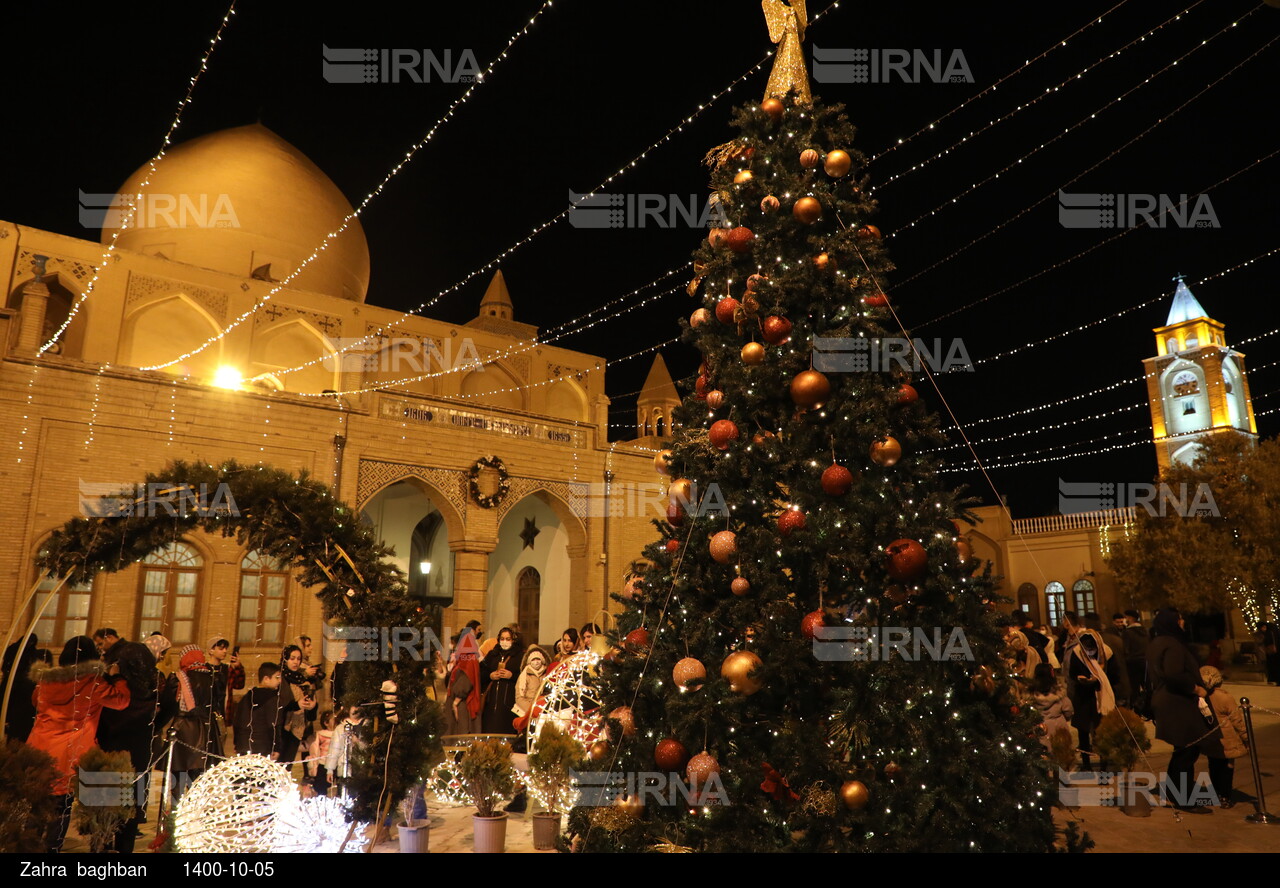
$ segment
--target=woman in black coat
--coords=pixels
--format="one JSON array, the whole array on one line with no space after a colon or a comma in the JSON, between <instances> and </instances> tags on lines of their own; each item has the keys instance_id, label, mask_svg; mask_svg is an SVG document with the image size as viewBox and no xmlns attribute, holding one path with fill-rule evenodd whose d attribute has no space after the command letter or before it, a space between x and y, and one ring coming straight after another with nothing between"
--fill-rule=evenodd
<instances>
[{"instance_id":1,"label":"woman in black coat","mask_svg":"<svg viewBox=\"0 0 1280 888\"><path fill-rule=\"evenodd\" d=\"M118 664L119 672L130 690L130 704L123 710L104 709L98 725L97 742L104 751L125 751L129 753L133 768L139 778L134 784L138 802L134 817L124 824L117 833L115 848L117 853L133 853L137 824L142 822L149 793L152 736L157 713L156 660L148 647L141 643L121 641L110 647L105 658Z\"/></svg>"},{"instance_id":2,"label":"woman in black coat","mask_svg":"<svg viewBox=\"0 0 1280 888\"><path fill-rule=\"evenodd\" d=\"M498 643L483 660L479 669L481 684L485 694L481 722L482 732L486 734L518 734L513 725L516 681L521 662L522 652L516 645L514 634L509 628L503 628L498 635Z\"/></svg>"},{"instance_id":3,"label":"woman in black coat","mask_svg":"<svg viewBox=\"0 0 1280 888\"><path fill-rule=\"evenodd\" d=\"M1174 749L1168 768L1168 783L1166 790L1175 808L1207 814L1209 807L1191 805L1195 763L1199 755L1198 741L1205 735L1207 727L1198 705L1198 698L1208 695L1200 675L1197 659L1186 643L1183 618L1176 609L1170 607L1157 611L1151 627L1152 639L1147 650L1148 674L1152 689L1152 704L1157 738L1171 744Z\"/></svg>"}]
</instances>

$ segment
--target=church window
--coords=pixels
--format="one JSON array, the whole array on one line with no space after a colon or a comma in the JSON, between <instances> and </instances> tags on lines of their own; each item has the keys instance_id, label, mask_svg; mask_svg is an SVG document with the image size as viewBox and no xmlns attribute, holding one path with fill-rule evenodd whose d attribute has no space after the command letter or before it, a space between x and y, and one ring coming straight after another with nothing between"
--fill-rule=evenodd
<instances>
[{"instance_id":1,"label":"church window","mask_svg":"<svg viewBox=\"0 0 1280 888\"><path fill-rule=\"evenodd\" d=\"M1045 586L1046 605L1050 624L1055 627L1061 624L1062 617L1066 610L1065 601L1065 587L1059 581L1051 581Z\"/></svg>"},{"instance_id":2,"label":"church window","mask_svg":"<svg viewBox=\"0 0 1280 888\"><path fill-rule=\"evenodd\" d=\"M241 564L241 576L237 622L237 642L252 645L279 645L283 643L288 575L284 565L257 550L246 553Z\"/></svg>"},{"instance_id":3,"label":"church window","mask_svg":"<svg viewBox=\"0 0 1280 888\"><path fill-rule=\"evenodd\" d=\"M198 551L188 544L174 542L143 559L138 620L134 638L144 638L157 631L167 635L175 647L196 642L196 605L203 568L203 560Z\"/></svg>"},{"instance_id":4,"label":"church window","mask_svg":"<svg viewBox=\"0 0 1280 888\"><path fill-rule=\"evenodd\" d=\"M91 583L77 584L64 584L57 593L51 592L57 584L57 579L46 577L42 580L34 601L35 612L42 612L34 631L42 645L58 647L67 639L80 635L89 635L89 613L92 587ZM51 593L55 599L45 605Z\"/></svg>"},{"instance_id":5,"label":"church window","mask_svg":"<svg viewBox=\"0 0 1280 888\"><path fill-rule=\"evenodd\" d=\"M1182 415L1192 415L1196 413L1195 398L1188 398L1183 403Z\"/></svg>"},{"instance_id":6,"label":"church window","mask_svg":"<svg viewBox=\"0 0 1280 888\"><path fill-rule=\"evenodd\" d=\"M1094 586L1089 580L1081 579L1073 584L1073 595L1075 612L1082 615L1096 611Z\"/></svg>"}]
</instances>

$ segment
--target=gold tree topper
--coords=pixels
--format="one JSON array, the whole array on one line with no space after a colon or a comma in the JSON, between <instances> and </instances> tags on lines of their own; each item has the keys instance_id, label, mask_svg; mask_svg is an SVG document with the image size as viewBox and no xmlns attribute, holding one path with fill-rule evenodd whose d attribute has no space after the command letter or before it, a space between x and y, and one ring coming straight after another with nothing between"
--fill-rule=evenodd
<instances>
[{"instance_id":1,"label":"gold tree topper","mask_svg":"<svg viewBox=\"0 0 1280 888\"><path fill-rule=\"evenodd\" d=\"M800 105L811 105L812 101L802 47L802 43L807 23L805 0L791 0L789 5L781 0L761 0L771 41L779 46L772 71L766 89L765 98L777 98L783 101L789 92L795 93L795 102Z\"/></svg>"}]
</instances>

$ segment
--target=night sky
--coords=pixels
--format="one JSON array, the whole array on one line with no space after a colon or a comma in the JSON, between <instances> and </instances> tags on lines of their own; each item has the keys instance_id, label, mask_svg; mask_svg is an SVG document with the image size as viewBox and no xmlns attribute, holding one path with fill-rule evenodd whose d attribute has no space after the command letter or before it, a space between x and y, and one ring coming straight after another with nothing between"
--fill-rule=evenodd
<instances>
[{"instance_id":1,"label":"night sky","mask_svg":"<svg viewBox=\"0 0 1280 888\"><path fill-rule=\"evenodd\" d=\"M1277 216L1280 157L1267 159L1208 192L1219 228L1070 229L1059 223L1057 191L1194 196L1276 150L1274 86L1280 79L1280 10L1237 0L1047 4L871 4L846 1L810 27L810 48L960 50L975 82L813 83L816 98L845 104L869 158L919 131L1083 27L1084 31L870 166L883 228L898 269L888 288L905 323L923 339L960 337L973 360L1014 349L1155 298L1155 303L1092 328L938 380L955 414L970 431L975 438L1062 427L977 446L981 458L1001 462L1069 455L1142 438L1137 446L990 472L1017 518L1055 511L1058 481L1149 481L1156 470L1147 407L1090 418L1145 401L1141 360L1155 353L1151 328L1164 324L1178 272L1234 344L1274 329L1280 253L1198 286L1196 282L1279 247ZM369 303L407 310L451 286L567 207L569 191L591 191L763 57L771 47L758 1L657 4L560 1L549 10L362 217L373 260ZM79 226L77 192L110 193L154 153L227 5L207 0L124 4L28 5L12 10L1 69L11 87L0 218L76 237L98 238ZM468 86L456 83L330 84L322 76L322 46L451 50L455 61L468 48L484 68L541 5L533 0L460 4L332 3L241 2L198 87L175 140L260 121L308 155L356 205ZM555 343L616 360L674 336L695 304L682 291L699 233L690 227L584 231L562 220L501 262L519 319L547 331L683 265L670 295ZM605 190L690 197L707 193L703 154L734 135L726 125L733 106L760 100L769 68L764 66ZM1243 345L1256 412L1280 407L1280 335ZM606 375L616 423L627 423L650 358L622 362ZM426 312L453 323L472 319L491 272L485 272ZM697 354L678 343L662 351L677 379L694 372ZM1180 18L1076 80L1074 75L1188 8ZM948 475L991 502L991 489L977 473ZM1124 385L1053 408L1008 416L1126 380ZM1039 96L1040 102L958 145L967 135ZM1280 426L1274 413L1258 417L1263 436ZM922 381L920 394L940 409L938 394ZM1099 109L1153 76L1112 108ZM811 20L828 5L811 1Z\"/></svg>"}]
</instances>

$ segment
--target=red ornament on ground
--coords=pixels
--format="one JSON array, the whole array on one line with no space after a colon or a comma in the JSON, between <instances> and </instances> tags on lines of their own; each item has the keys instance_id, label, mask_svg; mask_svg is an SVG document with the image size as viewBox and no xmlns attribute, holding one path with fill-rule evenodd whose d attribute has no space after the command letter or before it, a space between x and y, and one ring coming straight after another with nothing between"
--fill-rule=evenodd
<instances>
[{"instance_id":1,"label":"red ornament on ground","mask_svg":"<svg viewBox=\"0 0 1280 888\"><path fill-rule=\"evenodd\" d=\"M740 577L736 577L731 583L731 592L736 596L745 596L750 590L750 583L746 578Z\"/></svg>"},{"instance_id":2,"label":"red ornament on ground","mask_svg":"<svg viewBox=\"0 0 1280 888\"><path fill-rule=\"evenodd\" d=\"M789 338L794 325L787 319L777 316L769 316L762 322L762 335L766 342L775 345L784 344Z\"/></svg>"},{"instance_id":3,"label":"red ornament on ground","mask_svg":"<svg viewBox=\"0 0 1280 888\"><path fill-rule=\"evenodd\" d=\"M909 384L904 383L898 388L897 404L902 405L913 403L919 399L918 391Z\"/></svg>"},{"instance_id":4,"label":"red ornament on ground","mask_svg":"<svg viewBox=\"0 0 1280 888\"><path fill-rule=\"evenodd\" d=\"M727 450L731 442L737 440L739 436L739 429L733 421L727 419L718 421L711 426L708 437L713 446L721 450Z\"/></svg>"},{"instance_id":5,"label":"red ornament on ground","mask_svg":"<svg viewBox=\"0 0 1280 888\"><path fill-rule=\"evenodd\" d=\"M898 539L885 548L889 559L887 567L889 575L895 580L902 582L914 580L924 571L927 565L927 552L918 541L911 539Z\"/></svg>"},{"instance_id":6,"label":"red ornament on ground","mask_svg":"<svg viewBox=\"0 0 1280 888\"><path fill-rule=\"evenodd\" d=\"M737 555L736 534L731 531L722 531L715 534L710 541L709 548L713 560L722 565L730 563Z\"/></svg>"},{"instance_id":7,"label":"red ornament on ground","mask_svg":"<svg viewBox=\"0 0 1280 888\"><path fill-rule=\"evenodd\" d=\"M808 639L813 639L816 634L816 628L825 626L825 613L821 610L816 610L804 616L801 623L801 627L802 635Z\"/></svg>"},{"instance_id":8,"label":"red ornament on ground","mask_svg":"<svg viewBox=\"0 0 1280 888\"><path fill-rule=\"evenodd\" d=\"M735 313L741 304L735 299L731 297L725 297L718 301L715 308L716 319L725 324L730 324L734 322Z\"/></svg>"},{"instance_id":9,"label":"red ornament on ground","mask_svg":"<svg viewBox=\"0 0 1280 888\"><path fill-rule=\"evenodd\" d=\"M824 471L821 477L821 485L825 493L832 496L842 496L848 493L852 486L854 479L852 473L846 468L837 464L833 464Z\"/></svg>"},{"instance_id":10,"label":"red ornament on ground","mask_svg":"<svg viewBox=\"0 0 1280 888\"><path fill-rule=\"evenodd\" d=\"M679 741L672 738L665 738L656 745L654 755L655 764L665 772L678 772L683 770L689 761L689 755L686 748Z\"/></svg>"},{"instance_id":11,"label":"red ornament on ground","mask_svg":"<svg viewBox=\"0 0 1280 888\"><path fill-rule=\"evenodd\" d=\"M753 232L748 228L741 226L731 229L728 235L728 245L731 251L738 253L745 253L751 250L755 236Z\"/></svg>"},{"instance_id":12,"label":"red ornament on ground","mask_svg":"<svg viewBox=\"0 0 1280 888\"><path fill-rule=\"evenodd\" d=\"M787 537L793 532L805 529L807 523L803 513L794 509L787 509L782 512L777 521L777 527L779 532L783 537Z\"/></svg>"}]
</instances>

